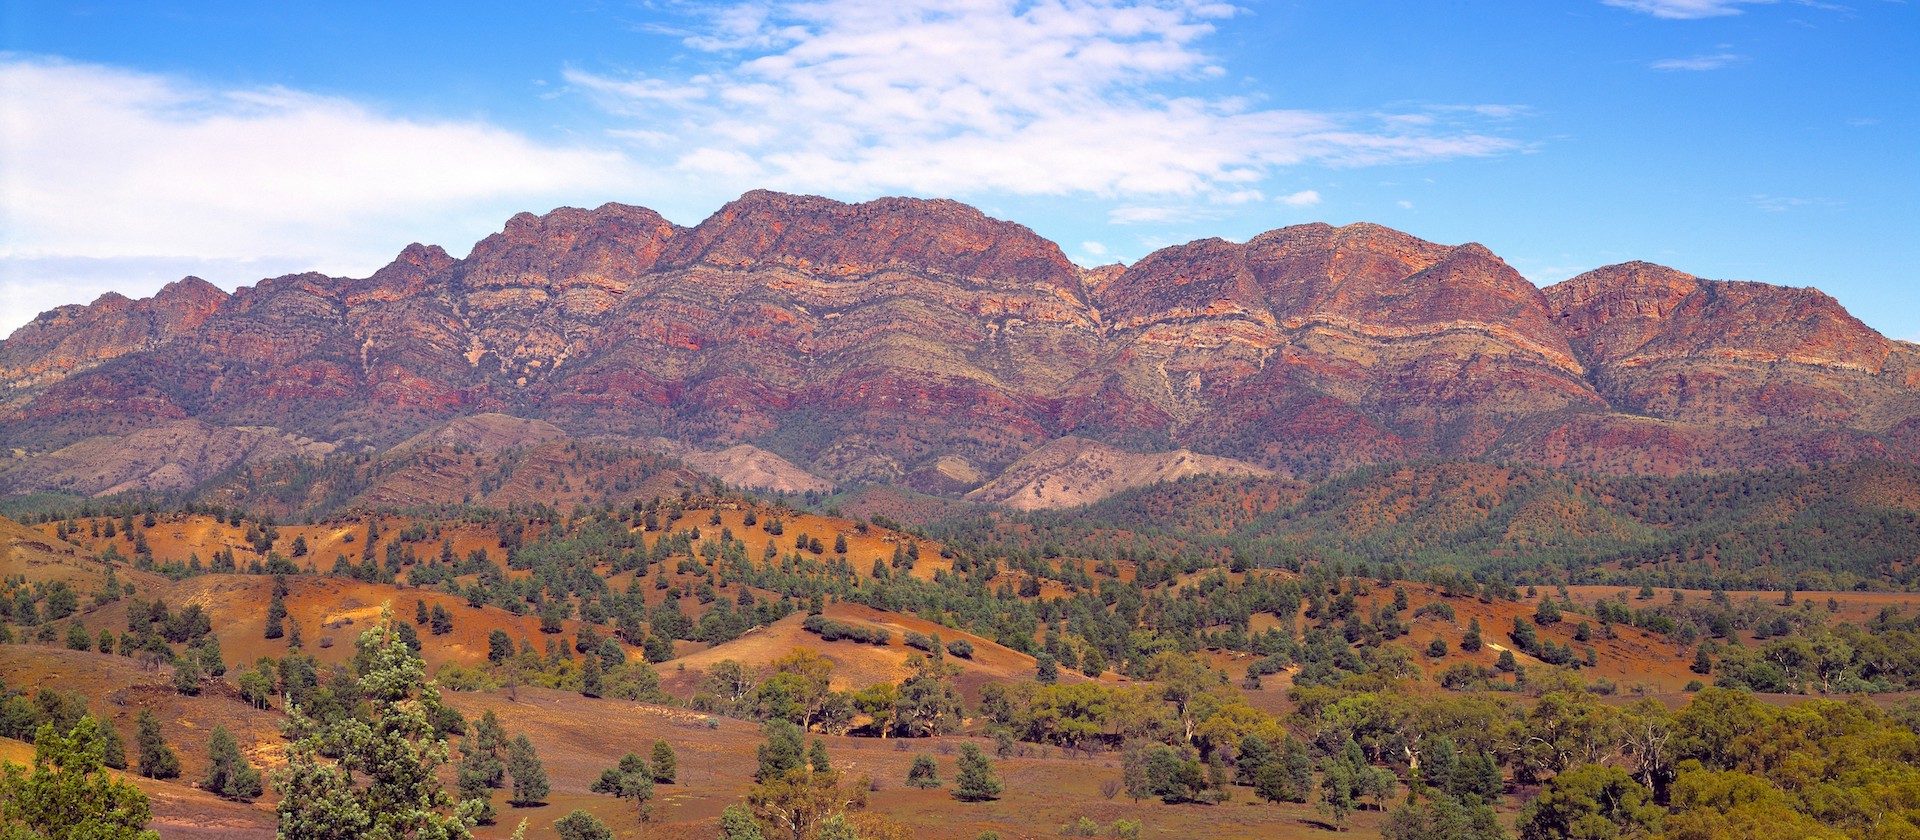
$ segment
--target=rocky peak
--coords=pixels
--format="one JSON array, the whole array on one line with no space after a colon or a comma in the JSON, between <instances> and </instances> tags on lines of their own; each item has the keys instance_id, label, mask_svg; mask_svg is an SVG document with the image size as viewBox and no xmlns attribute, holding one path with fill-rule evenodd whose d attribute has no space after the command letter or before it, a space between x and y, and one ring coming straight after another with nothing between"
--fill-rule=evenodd
<instances>
[{"instance_id":1,"label":"rocky peak","mask_svg":"<svg viewBox=\"0 0 1920 840\"><path fill-rule=\"evenodd\" d=\"M439 246L411 243L391 262L364 280L351 281L344 297L350 307L373 301L390 301L417 295L426 288L432 277L455 263L454 259Z\"/></svg>"},{"instance_id":2,"label":"rocky peak","mask_svg":"<svg viewBox=\"0 0 1920 840\"><path fill-rule=\"evenodd\" d=\"M1256 274L1277 316L1287 320L1322 312L1345 318L1370 319L1380 308L1376 299L1383 293L1392 294L1409 277L1437 263L1450 249L1378 225L1358 224L1337 228L1322 223L1287 227L1260 235L1247 242L1249 268Z\"/></svg>"},{"instance_id":3,"label":"rocky peak","mask_svg":"<svg viewBox=\"0 0 1920 840\"><path fill-rule=\"evenodd\" d=\"M1211 238L1156 250L1122 272L1120 276L1101 285L1098 300L1108 323L1121 329L1154 322L1234 313L1258 313L1254 316L1270 321L1264 296L1247 263L1247 246L1216 238Z\"/></svg>"},{"instance_id":4,"label":"rocky peak","mask_svg":"<svg viewBox=\"0 0 1920 840\"><path fill-rule=\"evenodd\" d=\"M901 270L935 277L966 278L978 283L1057 287L1079 291L1079 273L1056 245L1023 226L991 218L969 206L950 200L884 198L855 205L822 198L755 190L730 203L676 241L666 262L678 265L702 264L736 270L779 267L832 277L859 278L885 270Z\"/></svg>"},{"instance_id":5,"label":"rocky peak","mask_svg":"<svg viewBox=\"0 0 1920 840\"><path fill-rule=\"evenodd\" d=\"M168 315L176 332L196 328L228 299L228 294L209 282L196 276L188 276L162 287L153 297L154 307Z\"/></svg>"},{"instance_id":6,"label":"rocky peak","mask_svg":"<svg viewBox=\"0 0 1920 840\"><path fill-rule=\"evenodd\" d=\"M460 282L470 289L509 289L536 290L539 295L563 294L571 286L593 286L597 307L622 294L638 276L655 267L665 247L681 230L650 209L609 202L591 211L563 206L541 217L525 212L511 218L502 231L478 242L458 270Z\"/></svg>"},{"instance_id":7,"label":"rocky peak","mask_svg":"<svg viewBox=\"0 0 1920 840\"><path fill-rule=\"evenodd\" d=\"M651 209L610 202L592 210L570 207L557 208L544 215L522 212L510 218L501 232L487 237L475 245L468 257L469 261L482 261L494 258L514 249L530 248L547 253L563 253L593 240L629 238L636 245L663 234L670 236L675 227Z\"/></svg>"},{"instance_id":8,"label":"rocky peak","mask_svg":"<svg viewBox=\"0 0 1920 840\"><path fill-rule=\"evenodd\" d=\"M1766 363L1783 361L1877 372L1893 345L1846 311L1837 301L1816 289L1784 287L1752 282L1703 280L1670 268L1640 261L1598 268L1544 290L1568 339L1582 355L1601 363L1643 365L1656 360L1692 357Z\"/></svg>"},{"instance_id":9,"label":"rocky peak","mask_svg":"<svg viewBox=\"0 0 1920 840\"><path fill-rule=\"evenodd\" d=\"M1384 297L1400 304L1397 314L1400 324L1448 322L1481 325L1508 330L1549 347L1552 354L1571 359L1571 349L1552 321L1550 304L1544 293L1496 255L1479 243L1469 243L1449 249L1438 261L1407 278Z\"/></svg>"},{"instance_id":10,"label":"rocky peak","mask_svg":"<svg viewBox=\"0 0 1920 840\"><path fill-rule=\"evenodd\" d=\"M200 278L190 276L164 286L154 296L136 301L113 291L100 295L90 306L71 305L50 309L0 343L0 392L8 392L8 401L126 354L155 348L175 337L200 328L228 298L225 293Z\"/></svg>"},{"instance_id":11,"label":"rocky peak","mask_svg":"<svg viewBox=\"0 0 1920 840\"><path fill-rule=\"evenodd\" d=\"M1667 329L1666 320L1689 296L1701 291L1700 279L1664 266L1638 261L1599 268L1545 289L1559 324L1581 356L1593 359L1611 359L1630 354Z\"/></svg>"}]
</instances>

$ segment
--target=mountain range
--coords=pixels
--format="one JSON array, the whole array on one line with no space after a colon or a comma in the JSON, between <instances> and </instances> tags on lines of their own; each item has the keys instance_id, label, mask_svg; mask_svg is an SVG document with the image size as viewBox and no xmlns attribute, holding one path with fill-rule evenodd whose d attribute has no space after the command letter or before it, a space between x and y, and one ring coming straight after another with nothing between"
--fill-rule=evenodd
<instances>
[{"instance_id":1,"label":"mountain range","mask_svg":"<svg viewBox=\"0 0 1920 840\"><path fill-rule=\"evenodd\" d=\"M1241 243L1212 238L1162 249L1129 266L1080 267L1035 232L953 201L889 198L856 204L756 190L688 228L643 208L617 204L515 216L462 259L417 243L365 279L289 274L228 293L191 276L139 301L114 294L45 312L0 344L0 490L86 492L192 488L239 464L289 456L379 453L435 441L492 448L562 438L636 442L794 489L872 482L1033 507L1089 501L1128 485L1200 471L1317 479L1367 465L1436 458L1528 463L1578 471L1663 475L1873 460L1920 461L1920 346L1884 338L1818 290L1703 279L1642 261L1604 267L1541 289L1480 244L1438 245L1375 224L1286 226Z\"/></svg>"}]
</instances>

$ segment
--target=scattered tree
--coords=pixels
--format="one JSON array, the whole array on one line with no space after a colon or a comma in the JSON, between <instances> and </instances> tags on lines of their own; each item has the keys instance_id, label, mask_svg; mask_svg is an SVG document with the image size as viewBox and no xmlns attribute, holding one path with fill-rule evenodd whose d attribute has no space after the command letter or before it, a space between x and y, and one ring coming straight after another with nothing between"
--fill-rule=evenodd
<instances>
[{"instance_id":1,"label":"scattered tree","mask_svg":"<svg viewBox=\"0 0 1920 840\"><path fill-rule=\"evenodd\" d=\"M138 772L143 776L156 779L171 779L180 776L180 763L177 754L165 741L158 718L147 708L142 708L137 717L136 745L138 758Z\"/></svg>"},{"instance_id":2,"label":"scattered tree","mask_svg":"<svg viewBox=\"0 0 1920 840\"><path fill-rule=\"evenodd\" d=\"M270 640L281 638L285 635L284 623L288 614L282 594L276 589L271 596L267 611L265 623L265 638Z\"/></svg>"},{"instance_id":3,"label":"scattered tree","mask_svg":"<svg viewBox=\"0 0 1920 840\"><path fill-rule=\"evenodd\" d=\"M615 836L611 829L596 817L586 811L576 809L554 823L554 828L561 840L614 840Z\"/></svg>"},{"instance_id":4,"label":"scattered tree","mask_svg":"<svg viewBox=\"0 0 1920 840\"><path fill-rule=\"evenodd\" d=\"M784 776L788 771L803 768L803 737L798 727L782 718L764 723L762 730L765 741L757 748L758 766L754 781L761 783Z\"/></svg>"},{"instance_id":5,"label":"scattered tree","mask_svg":"<svg viewBox=\"0 0 1920 840\"><path fill-rule=\"evenodd\" d=\"M951 795L956 799L965 802L973 802L997 799L1003 787L994 774L991 761L973 743L964 743L956 777L956 787Z\"/></svg>"},{"instance_id":6,"label":"scattered tree","mask_svg":"<svg viewBox=\"0 0 1920 840\"><path fill-rule=\"evenodd\" d=\"M631 799L634 803L638 819L642 822L650 820L650 802L654 795L654 773L645 760L635 753L630 752L623 756L616 767L606 769L590 788L592 792L607 794L620 799Z\"/></svg>"},{"instance_id":7,"label":"scattered tree","mask_svg":"<svg viewBox=\"0 0 1920 840\"><path fill-rule=\"evenodd\" d=\"M512 793L509 803L517 807L523 807L543 804L550 791L550 784L542 763L533 744L522 732L516 736L507 748L506 769L512 780Z\"/></svg>"},{"instance_id":8,"label":"scattered tree","mask_svg":"<svg viewBox=\"0 0 1920 840\"><path fill-rule=\"evenodd\" d=\"M209 766L201 781L200 787L227 799L238 801L251 801L263 793L262 774L242 755L235 737L223 726L216 725L209 738Z\"/></svg>"},{"instance_id":9,"label":"scattered tree","mask_svg":"<svg viewBox=\"0 0 1920 840\"><path fill-rule=\"evenodd\" d=\"M923 789L940 787L943 783L938 776L936 759L931 755L926 753L919 753L915 757L905 782L907 786Z\"/></svg>"},{"instance_id":10,"label":"scattered tree","mask_svg":"<svg viewBox=\"0 0 1920 840\"><path fill-rule=\"evenodd\" d=\"M664 740L656 740L651 751L651 766L654 781L659 784L675 784L677 779L677 759L676 754L671 745Z\"/></svg>"}]
</instances>

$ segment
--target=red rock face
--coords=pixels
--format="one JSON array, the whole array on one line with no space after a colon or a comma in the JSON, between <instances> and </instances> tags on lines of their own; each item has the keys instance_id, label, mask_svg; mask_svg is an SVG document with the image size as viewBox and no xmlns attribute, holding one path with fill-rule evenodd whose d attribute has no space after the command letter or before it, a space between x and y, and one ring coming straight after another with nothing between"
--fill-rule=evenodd
<instances>
[{"instance_id":1,"label":"red rock face","mask_svg":"<svg viewBox=\"0 0 1920 840\"><path fill-rule=\"evenodd\" d=\"M1834 426L1865 432L1883 432L1911 414L1912 383L1905 381L1915 362L1912 349L1886 339L1851 316L1835 300L1815 290L1785 288L1753 283L1702 280L1667 268L1640 262L1598 269L1545 290L1560 321L1603 396L1616 407L1639 414L1725 429L1792 427L1809 429Z\"/></svg>"},{"instance_id":2,"label":"red rock face","mask_svg":"<svg viewBox=\"0 0 1920 840\"><path fill-rule=\"evenodd\" d=\"M1109 340L1128 349L1113 360L1129 390L1151 401L1172 420L1174 439L1186 446L1249 458L1307 474L1402 457L1483 454L1513 418L1564 410L1603 408L1538 290L1480 245L1445 247L1372 225L1306 225L1270 232L1240 246L1214 239L1162 250L1102 287L1098 300L1110 328Z\"/></svg>"},{"instance_id":3,"label":"red rock face","mask_svg":"<svg viewBox=\"0 0 1920 840\"><path fill-rule=\"evenodd\" d=\"M325 443L391 445L439 420L493 411L546 419L576 435L663 436L709 446L754 443L834 479L894 481L955 474L955 462L988 475L1045 443L1069 434L1139 450L1193 449L1306 476L1411 457L1495 457L1611 471L1671 472L1876 457L1915 458L1920 437L1920 350L1879 337L1818 291L1707 281L1643 262L1605 268L1541 291L1480 245L1442 246L1373 225L1288 227L1239 244L1210 239L1158 251L1133 266L1080 270L1034 232L950 201L884 199L860 205L755 191L693 228L678 228L650 210L614 204L516 216L463 259L417 244L364 280L293 274L225 295L191 278L144 302L115 297L47 313L0 345L0 383L8 398L0 443L42 453L91 434L124 434L167 418L193 418L217 426L274 426Z\"/></svg>"},{"instance_id":4,"label":"red rock face","mask_svg":"<svg viewBox=\"0 0 1920 840\"><path fill-rule=\"evenodd\" d=\"M227 294L198 277L188 277L165 286L152 297L136 301L110 292L88 306L68 305L44 313L0 344L0 405L15 407L40 388L130 353L149 350L201 326L227 298Z\"/></svg>"}]
</instances>

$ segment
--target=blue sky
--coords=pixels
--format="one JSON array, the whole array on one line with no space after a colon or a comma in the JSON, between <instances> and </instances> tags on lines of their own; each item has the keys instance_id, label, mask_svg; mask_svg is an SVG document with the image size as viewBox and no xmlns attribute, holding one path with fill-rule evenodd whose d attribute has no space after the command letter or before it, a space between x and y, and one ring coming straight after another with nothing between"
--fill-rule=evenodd
<instances>
[{"instance_id":1,"label":"blue sky","mask_svg":"<svg viewBox=\"0 0 1920 840\"><path fill-rule=\"evenodd\" d=\"M1648 259L1705 277L1820 287L1888 336L1920 340L1920 141L1920 12L1893 0L1523 0L1475 3L894 0L783 2L322 3L0 2L0 332L55 304L85 302L110 288L136 297L191 272L227 288L298 269L362 277L416 239L462 254L514 212L617 201L651 207L690 226L745 190L762 187L858 200L884 195L953 197L1038 230L1084 264L1135 260L1157 247L1214 235L1239 240L1289 223L1376 221L1440 243L1482 242L1541 285L1614 261Z\"/></svg>"}]
</instances>

